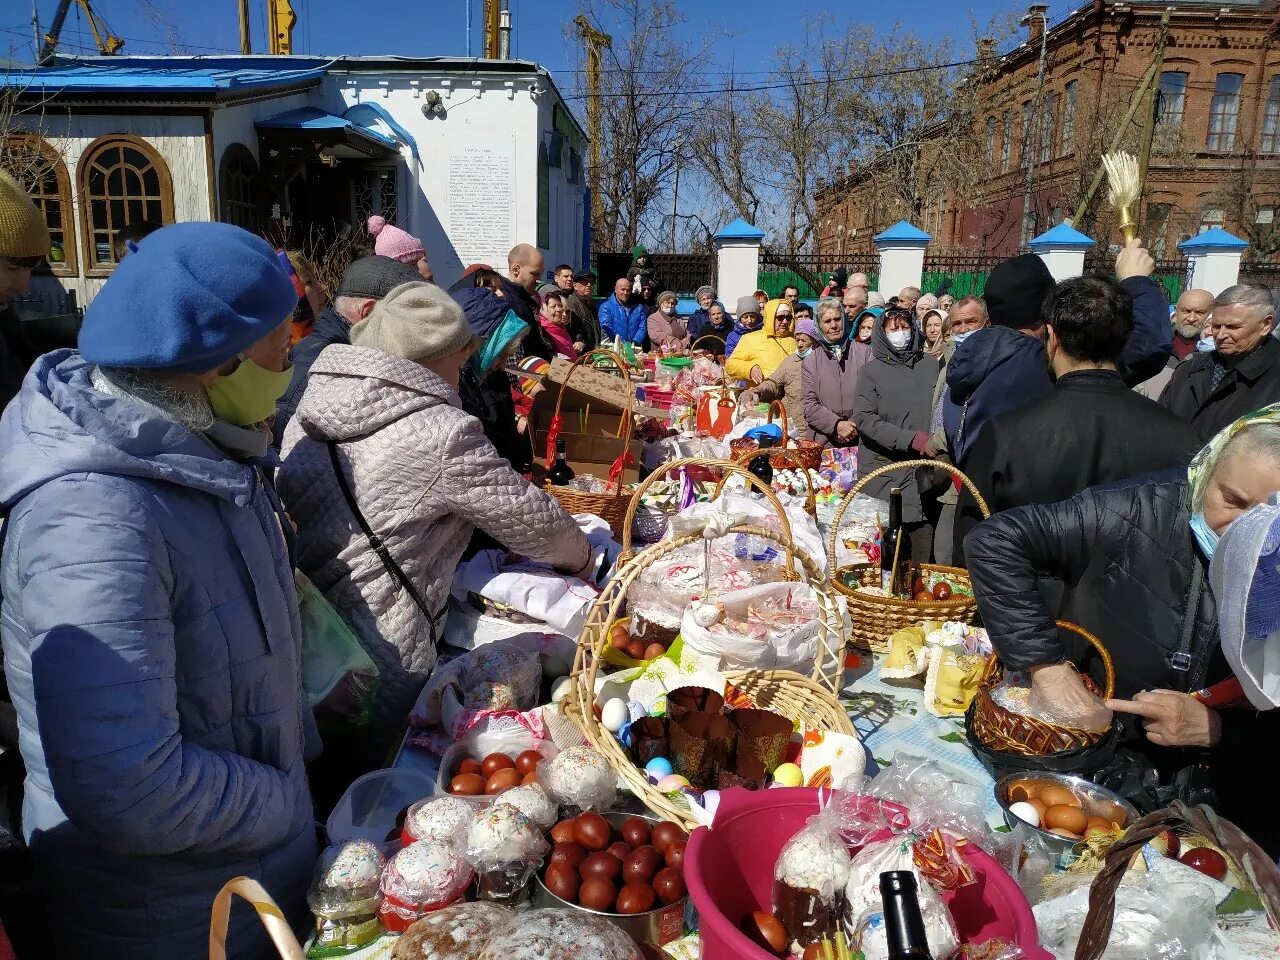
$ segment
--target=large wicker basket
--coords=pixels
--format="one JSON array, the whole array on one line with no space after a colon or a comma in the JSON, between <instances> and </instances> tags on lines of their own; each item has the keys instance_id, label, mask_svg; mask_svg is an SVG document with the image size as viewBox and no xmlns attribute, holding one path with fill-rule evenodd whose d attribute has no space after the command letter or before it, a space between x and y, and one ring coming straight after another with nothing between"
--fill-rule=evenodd
<instances>
[{"instance_id":1,"label":"large wicker basket","mask_svg":"<svg viewBox=\"0 0 1280 960\"><path fill-rule=\"evenodd\" d=\"M624 483L620 472L613 491L593 492L547 484L546 489L570 513L589 513L600 517L608 523L615 537L622 537L628 501L624 495ZM572 364L560 388L554 412L553 424L560 422L564 392L577 369L597 357L606 357L618 367L626 388L626 405L622 414L618 434L623 441L623 457L625 461L632 438L634 390L625 360L611 350L598 349L585 353ZM547 450L547 469L552 467L551 451Z\"/></svg>"},{"instance_id":2,"label":"large wicker basket","mask_svg":"<svg viewBox=\"0 0 1280 960\"><path fill-rule=\"evenodd\" d=\"M989 750L1039 757L1092 746L1102 740L1110 730L1090 731L1057 726L1036 718L1012 712L997 704L990 693L1003 679L1003 669L996 655L990 655L987 660L972 707L968 725L971 735ZM1113 695L1115 676L1111 655L1098 638L1080 626L1061 620L1056 622L1059 628L1080 635L1099 653L1105 674L1105 688L1101 691L1088 675L1082 674L1082 679L1089 691L1108 700Z\"/></svg>"},{"instance_id":3,"label":"large wicker basket","mask_svg":"<svg viewBox=\"0 0 1280 960\"><path fill-rule=\"evenodd\" d=\"M879 586L882 579L878 564L858 564L836 568L838 540L844 513L855 497L870 481L880 476L907 468L942 468L961 480L975 499L984 518L991 514L986 502L972 481L953 465L942 461L919 459L885 465L860 478L841 500L833 520L828 548L828 563L832 587L846 597L849 615L851 646L879 653L887 652L889 638L900 629L917 625L922 620L958 621L972 624L976 622L978 611L976 601L971 597L956 592L946 600L919 601L912 599L881 596L860 592L851 583L861 586ZM922 563L919 568L926 573L937 573L956 583L969 586L967 571L957 567Z\"/></svg>"},{"instance_id":4,"label":"large wicker basket","mask_svg":"<svg viewBox=\"0 0 1280 960\"><path fill-rule=\"evenodd\" d=\"M622 616L628 590L646 568L678 548L701 541L701 535L694 533L648 547L617 571L590 610L578 644L569 691L561 706L581 729L592 746L607 758L629 789L654 813L691 829L697 825L687 807L666 796L653 787L616 738L602 726L594 711L596 683L603 663L605 672L611 669L603 657L611 626ZM822 570L805 553L796 550L790 540L767 528L741 524L730 531L769 539L785 549L790 562L798 565L817 598L820 612L818 661L810 677L788 670L725 671L729 683L747 696L757 707L770 709L806 726L853 735L852 725L837 695L843 675L843 641L840 611L833 595L827 592ZM735 465L725 464L726 469L741 470Z\"/></svg>"},{"instance_id":5,"label":"large wicker basket","mask_svg":"<svg viewBox=\"0 0 1280 960\"><path fill-rule=\"evenodd\" d=\"M773 424L776 410L780 421L783 439L783 447L769 448L770 464L775 470L795 466L805 469L818 470L821 464L823 444L817 441L805 439L789 441L789 425L785 406L779 401L774 401L769 405L768 422ZM760 445L754 440L742 437L730 441L730 449L733 459L740 462L754 456ZM787 442L794 442L794 446L786 447Z\"/></svg>"}]
</instances>

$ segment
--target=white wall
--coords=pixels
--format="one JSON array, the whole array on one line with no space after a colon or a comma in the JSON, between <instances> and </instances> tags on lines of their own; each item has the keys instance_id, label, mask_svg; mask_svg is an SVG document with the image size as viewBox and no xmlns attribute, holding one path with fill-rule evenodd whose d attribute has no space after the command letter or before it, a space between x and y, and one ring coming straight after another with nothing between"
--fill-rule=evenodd
<instances>
[{"instance_id":1,"label":"white wall","mask_svg":"<svg viewBox=\"0 0 1280 960\"><path fill-rule=\"evenodd\" d=\"M312 92L302 92L295 94L252 102L218 107L213 114L212 126L214 143L214 174L216 178L224 152L231 144L238 143L248 148L261 165L261 159L258 155L258 138L254 122L309 105L317 95Z\"/></svg>"}]
</instances>

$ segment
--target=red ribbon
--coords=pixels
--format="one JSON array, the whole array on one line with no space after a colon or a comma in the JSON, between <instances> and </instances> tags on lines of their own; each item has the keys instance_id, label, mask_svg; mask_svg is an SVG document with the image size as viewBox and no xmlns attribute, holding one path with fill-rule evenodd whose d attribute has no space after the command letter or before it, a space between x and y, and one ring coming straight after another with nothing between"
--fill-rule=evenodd
<instances>
[{"instance_id":1,"label":"red ribbon","mask_svg":"<svg viewBox=\"0 0 1280 960\"><path fill-rule=\"evenodd\" d=\"M609 484L617 482L621 488L621 475L627 466L634 465L636 461L629 451L624 451L624 453L617 458L612 465L609 472Z\"/></svg>"},{"instance_id":2,"label":"red ribbon","mask_svg":"<svg viewBox=\"0 0 1280 960\"><path fill-rule=\"evenodd\" d=\"M557 442L562 429L562 419L560 415L556 413L553 417L549 425L547 433L547 443L545 459L546 466L550 468L553 464L555 460Z\"/></svg>"}]
</instances>

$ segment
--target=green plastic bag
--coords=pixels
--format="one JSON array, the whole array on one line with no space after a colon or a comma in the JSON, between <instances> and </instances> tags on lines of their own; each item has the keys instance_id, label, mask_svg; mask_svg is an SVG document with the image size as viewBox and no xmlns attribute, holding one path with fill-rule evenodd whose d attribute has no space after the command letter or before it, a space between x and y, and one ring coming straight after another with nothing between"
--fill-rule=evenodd
<instances>
[{"instance_id":1,"label":"green plastic bag","mask_svg":"<svg viewBox=\"0 0 1280 960\"><path fill-rule=\"evenodd\" d=\"M354 633L314 584L300 571L294 571L299 598L302 633L302 683L321 730L361 728L369 724L378 681L378 669Z\"/></svg>"}]
</instances>

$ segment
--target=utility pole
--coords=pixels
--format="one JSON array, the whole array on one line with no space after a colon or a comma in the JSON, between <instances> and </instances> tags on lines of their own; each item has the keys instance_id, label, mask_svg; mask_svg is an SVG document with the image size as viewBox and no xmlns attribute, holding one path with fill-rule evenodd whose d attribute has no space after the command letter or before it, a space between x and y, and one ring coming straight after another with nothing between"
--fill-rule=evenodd
<instances>
[{"instance_id":1,"label":"utility pole","mask_svg":"<svg viewBox=\"0 0 1280 960\"><path fill-rule=\"evenodd\" d=\"M249 0L238 0L238 7L240 42L240 52L247 55L252 53L249 13Z\"/></svg>"},{"instance_id":2,"label":"utility pole","mask_svg":"<svg viewBox=\"0 0 1280 960\"><path fill-rule=\"evenodd\" d=\"M611 36L595 29L581 13L573 22L579 27L580 35L586 42L586 54L588 97L587 103L589 144L589 182L591 193L592 209L591 213L593 230L598 230L603 213L603 200L599 187L600 175L602 128L600 89L603 49L611 47Z\"/></svg>"},{"instance_id":3,"label":"utility pole","mask_svg":"<svg viewBox=\"0 0 1280 960\"><path fill-rule=\"evenodd\" d=\"M1144 190L1156 125L1156 115L1159 108L1160 84L1166 41L1172 10L1166 6L1161 19L1160 30L1154 62L1154 79L1151 83L1151 103L1145 117L1139 162L1139 181ZM1143 216L1143 206L1140 193L1137 209L1133 211L1137 229L1141 228Z\"/></svg>"},{"instance_id":4,"label":"utility pole","mask_svg":"<svg viewBox=\"0 0 1280 960\"><path fill-rule=\"evenodd\" d=\"M1024 131L1024 148L1031 146L1030 156L1025 175L1020 247L1025 247L1030 240L1035 229L1034 191L1033 186L1035 165L1039 163L1041 150L1041 135L1044 124L1040 113L1046 68L1048 23L1045 11L1041 8L1028 12L1023 22L1029 24L1036 15L1041 21L1039 64L1036 90L1030 117L1032 132Z\"/></svg>"},{"instance_id":5,"label":"utility pole","mask_svg":"<svg viewBox=\"0 0 1280 960\"><path fill-rule=\"evenodd\" d=\"M1159 76L1154 59L1147 69L1131 100L1127 113L1117 126L1115 134L1108 148L1104 153L1110 153L1118 150L1130 125L1146 95L1147 89L1154 81L1158 90ZM1076 209L1072 221L1075 225L1082 222L1088 207L1106 175L1103 167L1100 162L1095 176Z\"/></svg>"}]
</instances>

